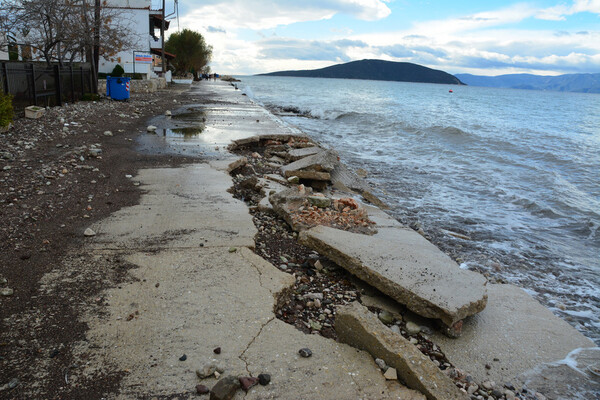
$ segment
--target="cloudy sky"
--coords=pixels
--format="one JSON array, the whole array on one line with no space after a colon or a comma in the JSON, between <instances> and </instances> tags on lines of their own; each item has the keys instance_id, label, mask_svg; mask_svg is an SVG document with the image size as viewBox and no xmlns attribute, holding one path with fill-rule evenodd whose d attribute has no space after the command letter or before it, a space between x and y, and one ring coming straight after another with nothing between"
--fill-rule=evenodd
<instances>
[{"instance_id":1,"label":"cloudy sky","mask_svg":"<svg viewBox=\"0 0 600 400\"><path fill-rule=\"evenodd\" d=\"M241 75L292 69L312 69L350 61L368 58L413 62L452 73L471 73L485 75L526 72L547 75L584 72L600 72L600 0L528 1L494 0L433 0L429 1L393 0L182 0L179 7L179 27L199 31L215 49L211 69L217 73ZM177 21L171 24L171 31L177 30Z\"/></svg>"}]
</instances>

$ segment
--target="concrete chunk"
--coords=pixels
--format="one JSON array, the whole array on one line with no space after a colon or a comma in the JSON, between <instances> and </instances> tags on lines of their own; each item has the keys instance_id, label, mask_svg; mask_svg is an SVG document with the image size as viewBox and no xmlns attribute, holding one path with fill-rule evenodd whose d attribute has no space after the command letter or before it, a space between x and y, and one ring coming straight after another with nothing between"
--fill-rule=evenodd
<instances>
[{"instance_id":1,"label":"concrete chunk","mask_svg":"<svg viewBox=\"0 0 600 400\"><path fill-rule=\"evenodd\" d=\"M330 174L326 172L314 171L291 171L287 170L289 171L284 171L285 176L288 177L296 176L300 179L304 179L320 181L330 181Z\"/></svg>"},{"instance_id":2,"label":"concrete chunk","mask_svg":"<svg viewBox=\"0 0 600 400\"><path fill-rule=\"evenodd\" d=\"M436 247L414 231L399 229L394 241L371 236L358 234L322 226L317 226L301 233L300 242L323 254L361 279L373 286L421 316L438 319L449 327L467 317L483 310L487 302L486 279L478 273L460 269L456 263Z\"/></svg>"},{"instance_id":3,"label":"concrete chunk","mask_svg":"<svg viewBox=\"0 0 600 400\"><path fill-rule=\"evenodd\" d=\"M319 153L325 150L317 146L313 146L311 147L301 148L290 150L288 153L288 160L293 162L299 160L308 156L311 156Z\"/></svg>"},{"instance_id":4,"label":"concrete chunk","mask_svg":"<svg viewBox=\"0 0 600 400\"><path fill-rule=\"evenodd\" d=\"M296 172L305 171L309 171L324 172L328 173L334 170L339 163L339 158L337 152L330 150L325 151L306 157L280 168L286 177L289 176L296 175L300 177ZM310 180L315 178L306 178Z\"/></svg>"},{"instance_id":5,"label":"concrete chunk","mask_svg":"<svg viewBox=\"0 0 600 400\"><path fill-rule=\"evenodd\" d=\"M449 400L453 399L468 400L469 396L459 390L449 378L435 366L431 360L422 353L413 345L400 335L393 332L377 319L375 315L369 312L367 308L355 302L349 305L338 308L336 317L335 328L339 340L343 342L368 352L374 357L382 359L390 366L396 369L398 375L409 387L417 390L426 395L429 400Z\"/></svg>"}]
</instances>

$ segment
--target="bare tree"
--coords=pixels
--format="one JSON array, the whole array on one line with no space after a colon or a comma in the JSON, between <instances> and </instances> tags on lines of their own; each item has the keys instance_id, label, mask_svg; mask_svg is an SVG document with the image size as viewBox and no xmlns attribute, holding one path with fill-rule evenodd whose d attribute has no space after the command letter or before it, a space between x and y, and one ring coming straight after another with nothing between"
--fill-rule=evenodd
<instances>
[{"instance_id":1,"label":"bare tree","mask_svg":"<svg viewBox=\"0 0 600 400\"><path fill-rule=\"evenodd\" d=\"M130 22L124 13L97 0L0 0L0 29L4 32L11 32L17 39L18 44L31 47L34 58L42 58L48 63L57 62L61 65L66 62L87 61L94 64L97 70L98 57L110 58L120 51L128 50L133 37Z\"/></svg>"}]
</instances>

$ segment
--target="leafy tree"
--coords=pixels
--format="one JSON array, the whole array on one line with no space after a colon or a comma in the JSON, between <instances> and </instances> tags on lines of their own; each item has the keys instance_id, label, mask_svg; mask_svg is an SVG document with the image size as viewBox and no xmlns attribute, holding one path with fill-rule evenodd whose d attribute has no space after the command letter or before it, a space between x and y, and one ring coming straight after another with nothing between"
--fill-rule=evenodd
<instances>
[{"instance_id":1,"label":"leafy tree","mask_svg":"<svg viewBox=\"0 0 600 400\"><path fill-rule=\"evenodd\" d=\"M212 57L212 46L208 45L203 36L199 33L185 28L184 30L171 34L165 44L165 51L176 54L176 58L172 61L176 74L184 74L189 72L193 73L195 78L198 79L198 74L208 63Z\"/></svg>"}]
</instances>

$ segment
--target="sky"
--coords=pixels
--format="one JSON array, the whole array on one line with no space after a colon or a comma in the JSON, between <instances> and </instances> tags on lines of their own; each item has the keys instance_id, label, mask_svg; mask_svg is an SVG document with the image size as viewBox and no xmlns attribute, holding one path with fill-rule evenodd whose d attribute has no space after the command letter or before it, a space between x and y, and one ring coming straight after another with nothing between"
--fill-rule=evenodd
<instances>
[{"instance_id":1,"label":"sky","mask_svg":"<svg viewBox=\"0 0 600 400\"><path fill-rule=\"evenodd\" d=\"M222 74L244 75L294 69L314 69L361 59L378 59L416 63L451 73L469 73L481 75L496 75L514 73L531 73L543 75L556 75L568 73L600 73L600 0L531 1L467 0L442 1L372 0L180 0L179 5L179 20L172 22L170 32L185 28L200 32L213 49L212 71Z\"/></svg>"}]
</instances>

